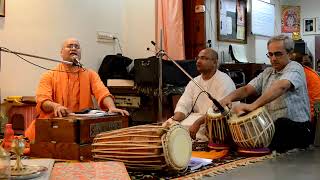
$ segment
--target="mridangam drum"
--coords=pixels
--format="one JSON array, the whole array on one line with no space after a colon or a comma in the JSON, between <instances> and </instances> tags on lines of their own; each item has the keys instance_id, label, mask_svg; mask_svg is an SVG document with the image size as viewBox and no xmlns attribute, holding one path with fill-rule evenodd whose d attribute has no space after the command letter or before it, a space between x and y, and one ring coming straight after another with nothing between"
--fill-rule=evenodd
<instances>
[{"instance_id":1,"label":"mridangam drum","mask_svg":"<svg viewBox=\"0 0 320 180\"><path fill-rule=\"evenodd\" d=\"M215 149L228 149L229 147L228 143L229 144L231 137L231 136L228 125L227 124L227 118L220 113L217 113L213 112L212 108L209 108L209 110L207 112L205 120L207 129L208 131L209 143L209 147Z\"/></svg>"},{"instance_id":2,"label":"mridangam drum","mask_svg":"<svg viewBox=\"0 0 320 180\"><path fill-rule=\"evenodd\" d=\"M192 142L188 131L184 127L177 123L165 128L161 126L153 125L143 125L116 130L99 134L95 137L92 146L93 159L98 160L103 160L120 161L125 163L126 167L134 169L153 170L161 170L165 169L172 170L182 170L187 168L192 152Z\"/></svg>"},{"instance_id":3,"label":"mridangam drum","mask_svg":"<svg viewBox=\"0 0 320 180\"><path fill-rule=\"evenodd\" d=\"M229 119L228 123L231 133L232 137L234 141L239 147L248 149L263 148L268 147L273 137L275 130L274 123L266 109L263 107L261 107L253 111L246 115L238 117L239 116L234 115Z\"/></svg>"}]
</instances>

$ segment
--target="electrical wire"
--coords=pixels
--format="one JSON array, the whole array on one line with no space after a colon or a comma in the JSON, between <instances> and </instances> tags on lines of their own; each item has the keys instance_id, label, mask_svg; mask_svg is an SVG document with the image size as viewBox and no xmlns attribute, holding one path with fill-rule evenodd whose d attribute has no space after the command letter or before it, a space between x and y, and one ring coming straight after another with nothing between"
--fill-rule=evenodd
<instances>
[{"instance_id":1,"label":"electrical wire","mask_svg":"<svg viewBox=\"0 0 320 180\"><path fill-rule=\"evenodd\" d=\"M119 40L116 36L115 39L117 40L120 52L121 52L122 55L123 53L122 48Z\"/></svg>"}]
</instances>

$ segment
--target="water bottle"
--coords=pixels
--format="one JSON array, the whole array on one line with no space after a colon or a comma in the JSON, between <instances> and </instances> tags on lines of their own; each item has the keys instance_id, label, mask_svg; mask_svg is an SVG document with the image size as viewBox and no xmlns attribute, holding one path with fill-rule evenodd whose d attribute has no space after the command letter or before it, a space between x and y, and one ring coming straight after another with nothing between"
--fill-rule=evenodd
<instances>
[{"instance_id":1,"label":"water bottle","mask_svg":"<svg viewBox=\"0 0 320 180\"><path fill-rule=\"evenodd\" d=\"M10 155L0 144L0 180L6 180L10 179L11 175L10 157Z\"/></svg>"}]
</instances>

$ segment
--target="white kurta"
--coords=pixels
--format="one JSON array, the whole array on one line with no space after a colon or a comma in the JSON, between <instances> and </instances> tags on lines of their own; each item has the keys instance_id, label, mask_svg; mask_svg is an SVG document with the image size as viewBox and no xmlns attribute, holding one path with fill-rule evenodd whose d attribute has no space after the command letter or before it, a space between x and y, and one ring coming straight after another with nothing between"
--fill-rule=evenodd
<instances>
[{"instance_id":1,"label":"white kurta","mask_svg":"<svg viewBox=\"0 0 320 180\"><path fill-rule=\"evenodd\" d=\"M200 93L201 91L194 82L190 81L186 87L184 92L178 102L176 107L175 112L181 112L187 115L190 113L195 102L196 101L193 112L197 114L192 114L186 119L181 122L182 125L188 128L200 117L206 114L206 113L210 107L214 106L212 102L205 93ZM219 101L220 100L236 89L235 85L232 79L226 74L218 70L217 70L215 74L208 80L204 80L200 75L194 78L196 82L208 92L212 95L212 97ZM202 130L203 131L205 126L203 124L197 134L197 139L206 140L203 136Z\"/></svg>"}]
</instances>

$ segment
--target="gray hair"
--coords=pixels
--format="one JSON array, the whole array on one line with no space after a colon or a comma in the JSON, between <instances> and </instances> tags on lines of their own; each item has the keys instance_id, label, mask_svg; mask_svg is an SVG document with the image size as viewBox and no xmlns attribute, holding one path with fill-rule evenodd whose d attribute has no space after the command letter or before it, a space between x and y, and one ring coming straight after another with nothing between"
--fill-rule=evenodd
<instances>
[{"instance_id":1,"label":"gray hair","mask_svg":"<svg viewBox=\"0 0 320 180\"><path fill-rule=\"evenodd\" d=\"M267 44L268 47L270 43L277 41L283 41L284 47L287 52L288 53L292 52L294 48L294 41L289 37L285 35L281 34L281 35L274 36L270 38Z\"/></svg>"}]
</instances>

